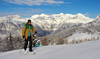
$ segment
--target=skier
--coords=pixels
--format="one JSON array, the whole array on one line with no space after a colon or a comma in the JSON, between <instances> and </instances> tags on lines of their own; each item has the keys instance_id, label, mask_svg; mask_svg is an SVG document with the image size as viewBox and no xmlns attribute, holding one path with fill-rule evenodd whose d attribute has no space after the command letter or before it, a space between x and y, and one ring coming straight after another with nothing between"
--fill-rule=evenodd
<instances>
[{"instance_id":1,"label":"skier","mask_svg":"<svg viewBox=\"0 0 100 59\"><path fill-rule=\"evenodd\" d=\"M29 42L29 53L32 53L32 45L33 33L33 31L35 35L37 32L35 28L31 23L31 22L30 18L26 24L25 22L25 26L23 28L22 32L22 36L25 40L24 48L24 52L26 55L27 44L28 46L28 40Z\"/></svg>"}]
</instances>

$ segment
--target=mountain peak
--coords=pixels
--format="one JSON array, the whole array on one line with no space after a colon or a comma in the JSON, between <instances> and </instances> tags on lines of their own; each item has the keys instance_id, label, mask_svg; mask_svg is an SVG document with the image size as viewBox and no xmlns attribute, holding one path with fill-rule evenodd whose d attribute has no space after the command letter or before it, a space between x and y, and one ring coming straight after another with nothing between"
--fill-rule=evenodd
<instances>
[{"instance_id":1,"label":"mountain peak","mask_svg":"<svg viewBox=\"0 0 100 59\"><path fill-rule=\"evenodd\" d=\"M4 17L15 18L20 18L20 16L18 15L9 15Z\"/></svg>"},{"instance_id":2,"label":"mountain peak","mask_svg":"<svg viewBox=\"0 0 100 59\"><path fill-rule=\"evenodd\" d=\"M48 17L48 15L43 13L39 16L42 17Z\"/></svg>"},{"instance_id":3,"label":"mountain peak","mask_svg":"<svg viewBox=\"0 0 100 59\"><path fill-rule=\"evenodd\" d=\"M64 15L64 13L60 13L60 15Z\"/></svg>"},{"instance_id":4,"label":"mountain peak","mask_svg":"<svg viewBox=\"0 0 100 59\"><path fill-rule=\"evenodd\" d=\"M83 14L79 13L78 12L77 16L81 16L85 17Z\"/></svg>"},{"instance_id":5,"label":"mountain peak","mask_svg":"<svg viewBox=\"0 0 100 59\"><path fill-rule=\"evenodd\" d=\"M99 16L96 17L99 18L100 18L100 14Z\"/></svg>"},{"instance_id":6,"label":"mountain peak","mask_svg":"<svg viewBox=\"0 0 100 59\"><path fill-rule=\"evenodd\" d=\"M35 19L41 15L33 15L31 18Z\"/></svg>"},{"instance_id":7,"label":"mountain peak","mask_svg":"<svg viewBox=\"0 0 100 59\"><path fill-rule=\"evenodd\" d=\"M47 15L43 13L39 16L44 16Z\"/></svg>"}]
</instances>

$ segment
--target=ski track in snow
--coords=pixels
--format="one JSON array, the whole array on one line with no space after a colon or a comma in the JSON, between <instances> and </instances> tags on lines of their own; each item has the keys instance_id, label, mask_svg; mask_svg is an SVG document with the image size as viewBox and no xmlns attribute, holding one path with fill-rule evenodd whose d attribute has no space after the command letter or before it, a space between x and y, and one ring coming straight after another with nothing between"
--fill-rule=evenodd
<instances>
[{"instance_id":1,"label":"ski track in snow","mask_svg":"<svg viewBox=\"0 0 100 59\"><path fill-rule=\"evenodd\" d=\"M100 59L100 55L99 57L100 53L100 40L96 41L94 41L86 42L78 44L74 44L64 45L57 45L49 46L39 47L36 49L37 51L35 55L32 55L28 53L26 56L22 51L22 53L18 53L22 50L16 50L5 52L0 53L0 59Z\"/></svg>"}]
</instances>

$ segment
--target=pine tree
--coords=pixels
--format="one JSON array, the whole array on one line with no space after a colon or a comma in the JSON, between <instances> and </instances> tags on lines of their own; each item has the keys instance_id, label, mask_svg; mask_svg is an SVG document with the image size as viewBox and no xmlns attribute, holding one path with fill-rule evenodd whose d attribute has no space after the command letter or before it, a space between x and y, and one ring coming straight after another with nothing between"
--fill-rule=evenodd
<instances>
[{"instance_id":1,"label":"pine tree","mask_svg":"<svg viewBox=\"0 0 100 59\"><path fill-rule=\"evenodd\" d=\"M0 47L2 43L1 38L0 37Z\"/></svg>"},{"instance_id":2,"label":"pine tree","mask_svg":"<svg viewBox=\"0 0 100 59\"><path fill-rule=\"evenodd\" d=\"M0 53L2 50L2 42L0 37Z\"/></svg>"},{"instance_id":3,"label":"pine tree","mask_svg":"<svg viewBox=\"0 0 100 59\"><path fill-rule=\"evenodd\" d=\"M11 34L11 32L8 38L7 36L7 42L8 50L13 50L14 49L13 44L13 38Z\"/></svg>"}]
</instances>

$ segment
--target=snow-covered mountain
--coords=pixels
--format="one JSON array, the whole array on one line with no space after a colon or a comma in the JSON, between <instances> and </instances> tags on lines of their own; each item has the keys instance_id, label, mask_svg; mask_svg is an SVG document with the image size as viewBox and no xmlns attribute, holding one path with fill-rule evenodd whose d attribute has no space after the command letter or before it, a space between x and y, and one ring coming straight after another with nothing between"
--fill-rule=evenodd
<instances>
[{"instance_id":1,"label":"snow-covered mountain","mask_svg":"<svg viewBox=\"0 0 100 59\"><path fill-rule=\"evenodd\" d=\"M50 39L48 40L55 40L53 39L58 40L59 38L64 39L69 39L67 40L71 41L75 39L76 40L80 40L89 39L90 40L95 38L95 39L99 38L100 34L100 16L96 16L98 17L92 21L88 23L82 24L84 23L76 24L73 25L73 23L69 24L67 24L64 26L70 26L68 28L62 29L64 25L62 27L59 28L62 28L56 31L54 31L56 32L51 35L49 35L46 37ZM74 26L71 26L72 25ZM56 43L56 42L55 41L55 43Z\"/></svg>"},{"instance_id":2,"label":"snow-covered mountain","mask_svg":"<svg viewBox=\"0 0 100 59\"><path fill-rule=\"evenodd\" d=\"M74 39L78 41L74 41L74 42L78 42L80 40L94 40L100 38L99 35L100 37L100 24L99 26L100 20L100 16L99 16L95 19L90 18L85 16L84 15L79 13L80 14L74 15L70 14L66 14L60 13L62 14L56 14L50 15L44 14L38 15L34 15L30 18L23 18L18 15L13 15L2 17L0 17L0 42L2 42L1 47L4 47L0 49L2 50L0 51L7 51L11 49L7 49L8 43L9 43L9 39L8 37L12 38L14 42L12 43L17 42L19 42L14 45L12 46L17 46L17 48L15 47L13 48L17 49L20 45L22 41L20 38L21 37L23 36L21 35L23 26L24 26L28 19L31 19L32 21L32 23L35 27L38 33L37 34L39 37L39 38L37 39L41 39L41 42L45 39L47 38L48 39L47 42L48 45L58 44L61 39L65 41L61 41L64 42L66 41L64 40L71 41L67 43L73 43L73 41ZM6 42L6 44L3 44L3 42ZM40 37L40 36L44 36L42 37ZM11 37L10 35L11 32ZM19 44L19 45L15 45L18 44ZM19 37L17 36L20 36L20 37ZM1 39L2 37L2 41ZM16 38L16 42L15 40ZM64 43L60 43L62 44ZM51 35L48 35L49 34ZM6 49L8 50L5 50Z\"/></svg>"},{"instance_id":3,"label":"snow-covered mountain","mask_svg":"<svg viewBox=\"0 0 100 59\"><path fill-rule=\"evenodd\" d=\"M42 29L47 30L53 31L57 30L62 27L66 28L72 26L80 24L78 23L83 23L84 24L92 21L94 20L88 17L83 16L85 15L78 13L80 14L75 15L69 14L65 14L61 13L59 14L48 15L44 14L38 15L34 15L30 18L34 21L33 22L38 24ZM71 25L68 25L69 24Z\"/></svg>"},{"instance_id":4,"label":"snow-covered mountain","mask_svg":"<svg viewBox=\"0 0 100 59\"><path fill-rule=\"evenodd\" d=\"M93 20L93 21L86 24L83 24L82 27L86 27L93 30L97 30L97 32L100 32L100 16L96 16L98 17Z\"/></svg>"},{"instance_id":5,"label":"snow-covered mountain","mask_svg":"<svg viewBox=\"0 0 100 59\"><path fill-rule=\"evenodd\" d=\"M76 15L69 14L65 14L61 13L60 14L56 14L50 15L44 14L38 15L34 15L30 18L22 18L18 15L13 15L2 17L0 17L0 33L1 35L6 34L8 33L6 32L10 32L10 33L18 35L20 33L21 36L21 31L24 25L27 21L29 19L33 20L32 21L32 23L36 28L38 32L39 37L40 36L44 36L50 34L52 32L57 31L61 31L65 29L73 27L80 26L83 24L85 24L93 21L93 19L85 16L84 15L80 13Z\"/></svg>"},{"instance_id":6,"label":"snow-covered mountain","mask_svg":"<svg viewBox=\"0 0 100 59\"><path fill-rule=\"evenodd\" d=\"M71 45L73 44L69 45L71 44L67 45L56 45L58 46L54 45L52 46L48 46L40 47L36 48L36 52L37 51L35 55L32 55L28 53L27 55L24 54L20 48L20 50L16 50L5 52L0 53L0 58L3 59L100 59L100 40L96 41L92 41L79 44L77 44ZM20 52L22 53L19 53Z\"/></svg>"}]
</instances>

